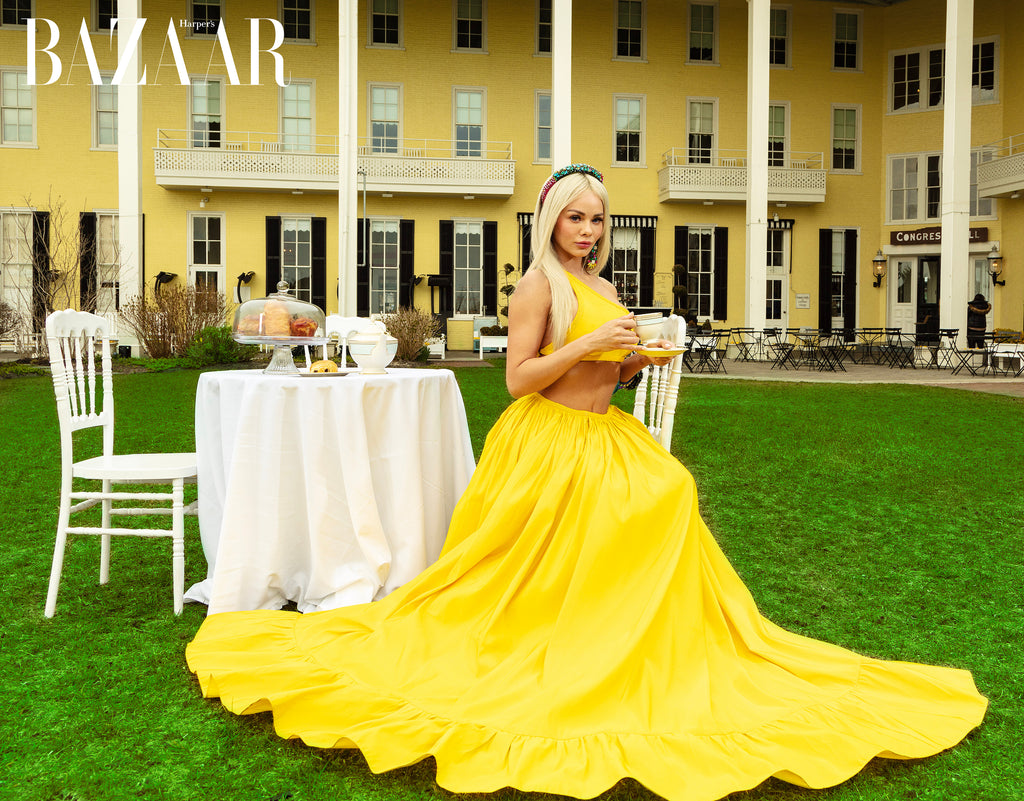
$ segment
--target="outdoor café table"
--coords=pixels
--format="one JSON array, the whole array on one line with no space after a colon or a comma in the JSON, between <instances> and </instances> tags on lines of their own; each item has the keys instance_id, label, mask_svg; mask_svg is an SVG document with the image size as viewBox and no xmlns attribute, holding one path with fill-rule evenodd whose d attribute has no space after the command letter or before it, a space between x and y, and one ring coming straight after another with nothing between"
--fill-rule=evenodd
<instances>
[{"instance_id":1,"label":"outdoor caf\u00e9 table","mask_svg":"<svg viewBox=\"0 0 1024 801\"><path fill-rule=\"evenodd\" d=\"M1013 343L992 343L987 346L987 362L981 375L996 374L1008 375L1012 373L1017 376L1024 374L1024 345ZM1011 360L1017 360L1017 367L1011 366Z\"/></svg>"},{"instance_id":2,"label":"outdoor caf\u00e9 table","mask_svg":"<svg viewBox=\"0 0 1024 801\"><path fill-rule=\"evenodd\" d=\"M214 371L201 374L196 395L195 428L198 464L200 536L208 564L208 578L189 588L185 599L208 604L208 614L238 610L279 608L291 600L302 613L362 603L382 597L418 574L439 556L453 509L475 467L462 396L451 370L387 368L387 374L365 375L355 371L335 374L266 375L257 370Z\"/></svg>"}]
</instances>

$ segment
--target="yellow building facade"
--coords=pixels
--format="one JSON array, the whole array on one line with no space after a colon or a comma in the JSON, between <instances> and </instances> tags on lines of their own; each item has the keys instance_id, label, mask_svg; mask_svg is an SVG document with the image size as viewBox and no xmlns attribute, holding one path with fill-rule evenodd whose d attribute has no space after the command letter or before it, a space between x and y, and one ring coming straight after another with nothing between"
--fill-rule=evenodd
<instances>
[{"instance_id":1,"label":"yellow building facade","mask_svg":"<svg viewBox=\"0 0 1024 801\"><path fill-rule=\"evenodd\" d=\"M412 304L443 319L451 348L471 348L474 327L503 316L504 292L528 264L528 235L538 189L553 169L553 151L568 139L572 158L602 170L611 198L613 257L606 273L630 308L688 311L718 327L761 326L840 328L898 326L923 335L963 325L962 299L981 293L992 303L988 328L1024 327L1024 163L1023 8L1014 0L975 0L970 41L969 187L956 194L943 186L948 157L947 2L835 3L818 0L771 3L764 34L768 45L768 135L756 148L767 153L767 209L748 209L747 187L758 178L747 146L750 8L745 0L602 0L573 6L571 37L554 37L551 3L501 4L484 0L360 0L353 31L346 6L314 0L137 1L130 11L145 20L137 43L147 84L110 86L129 35L108 32L116 1L1 0L0 73L3 83L0 197L2 297L38 323L58 279L75 289L75 304L108 313L161 278L216 288L232 299L266 295L282 278L328 312L379 314ZM551 47L571 45L571 134L554 127ZM746 242L754 217L768 228L760 272L752 272ZM950 252L941 241L962 197L969 240ZM345 102L352 96L356 111L355 163L339 163L346 152ZM356 181L356 209L347 222L339 213L339 178ZM751 313L750 276L764 282L764 317ZM356 38L356 75L341 67L347 36ZM35 84L28 82L31 17L35 22ZM81 31L83 21L102 84L95 85ZM124 118L127 91L138 97L138 121ZM139 194L126 206L124 186L137 184ZM355 238L354 261L342 245Z\"/></svg>"}]
</instances>

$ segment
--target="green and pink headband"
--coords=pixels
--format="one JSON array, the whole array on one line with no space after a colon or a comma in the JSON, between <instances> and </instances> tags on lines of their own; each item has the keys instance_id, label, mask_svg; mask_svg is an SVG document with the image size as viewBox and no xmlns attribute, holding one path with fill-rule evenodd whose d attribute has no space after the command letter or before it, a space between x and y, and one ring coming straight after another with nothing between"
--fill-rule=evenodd
<instances>
[{"instance_id":1,"label":"green and pink headband","mask_svg":"<svg viewBox=\"0 0 1024 801\"><path fill-rule=\"evenodd\" d=\"M575 173L580 173L590 175L603 183L603 176L597 169L589 165L581 163L573 163L562 168L553 173L543 186L539 198L538 206L542 205L551 187L560 179L568 175Z\"/></svg>"}]
</instances>

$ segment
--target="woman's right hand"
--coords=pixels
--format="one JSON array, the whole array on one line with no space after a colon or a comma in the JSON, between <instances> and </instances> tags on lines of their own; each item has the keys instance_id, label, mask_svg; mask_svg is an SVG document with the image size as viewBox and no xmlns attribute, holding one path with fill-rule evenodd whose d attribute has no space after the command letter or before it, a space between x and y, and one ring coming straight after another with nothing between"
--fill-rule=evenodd
<instances>
[{"instance_id":1,"label":"woman's right hand","mask_svg":"<svg viewBox=\"0 0 1024 801\"><path fill-rule=\"evenodd\" d=\"M639 343L634 315L630 313L606 322L585 337L591 352L605 352L619 350L634 350Z\"/></svg>"}]
</instances>

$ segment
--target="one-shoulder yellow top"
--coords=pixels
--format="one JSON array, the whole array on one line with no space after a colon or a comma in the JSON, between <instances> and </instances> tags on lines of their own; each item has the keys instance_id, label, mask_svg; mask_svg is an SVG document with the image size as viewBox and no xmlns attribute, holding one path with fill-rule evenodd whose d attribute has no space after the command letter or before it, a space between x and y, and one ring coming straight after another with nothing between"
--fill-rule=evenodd
<instances>
[{"instance_id":1,"label":"one-shoulder yellow top","mask_svg":"<svg viewBox=\"0 0 1024 801\"><path fill-rule=\"evenodd\" d=\"M573 341L596 329L606 322L629 313L628 309L620 304L605 297L571 274L566 272L577 300L578 308L566 334L566 343ZM631 350L615 350L603 352L593 352L583 357L582 361L613 361L620 362L630 355ZM548 355L554 351L554 344L550 343L539 350L541 355Z\"/></svg>"}]
</instances>

